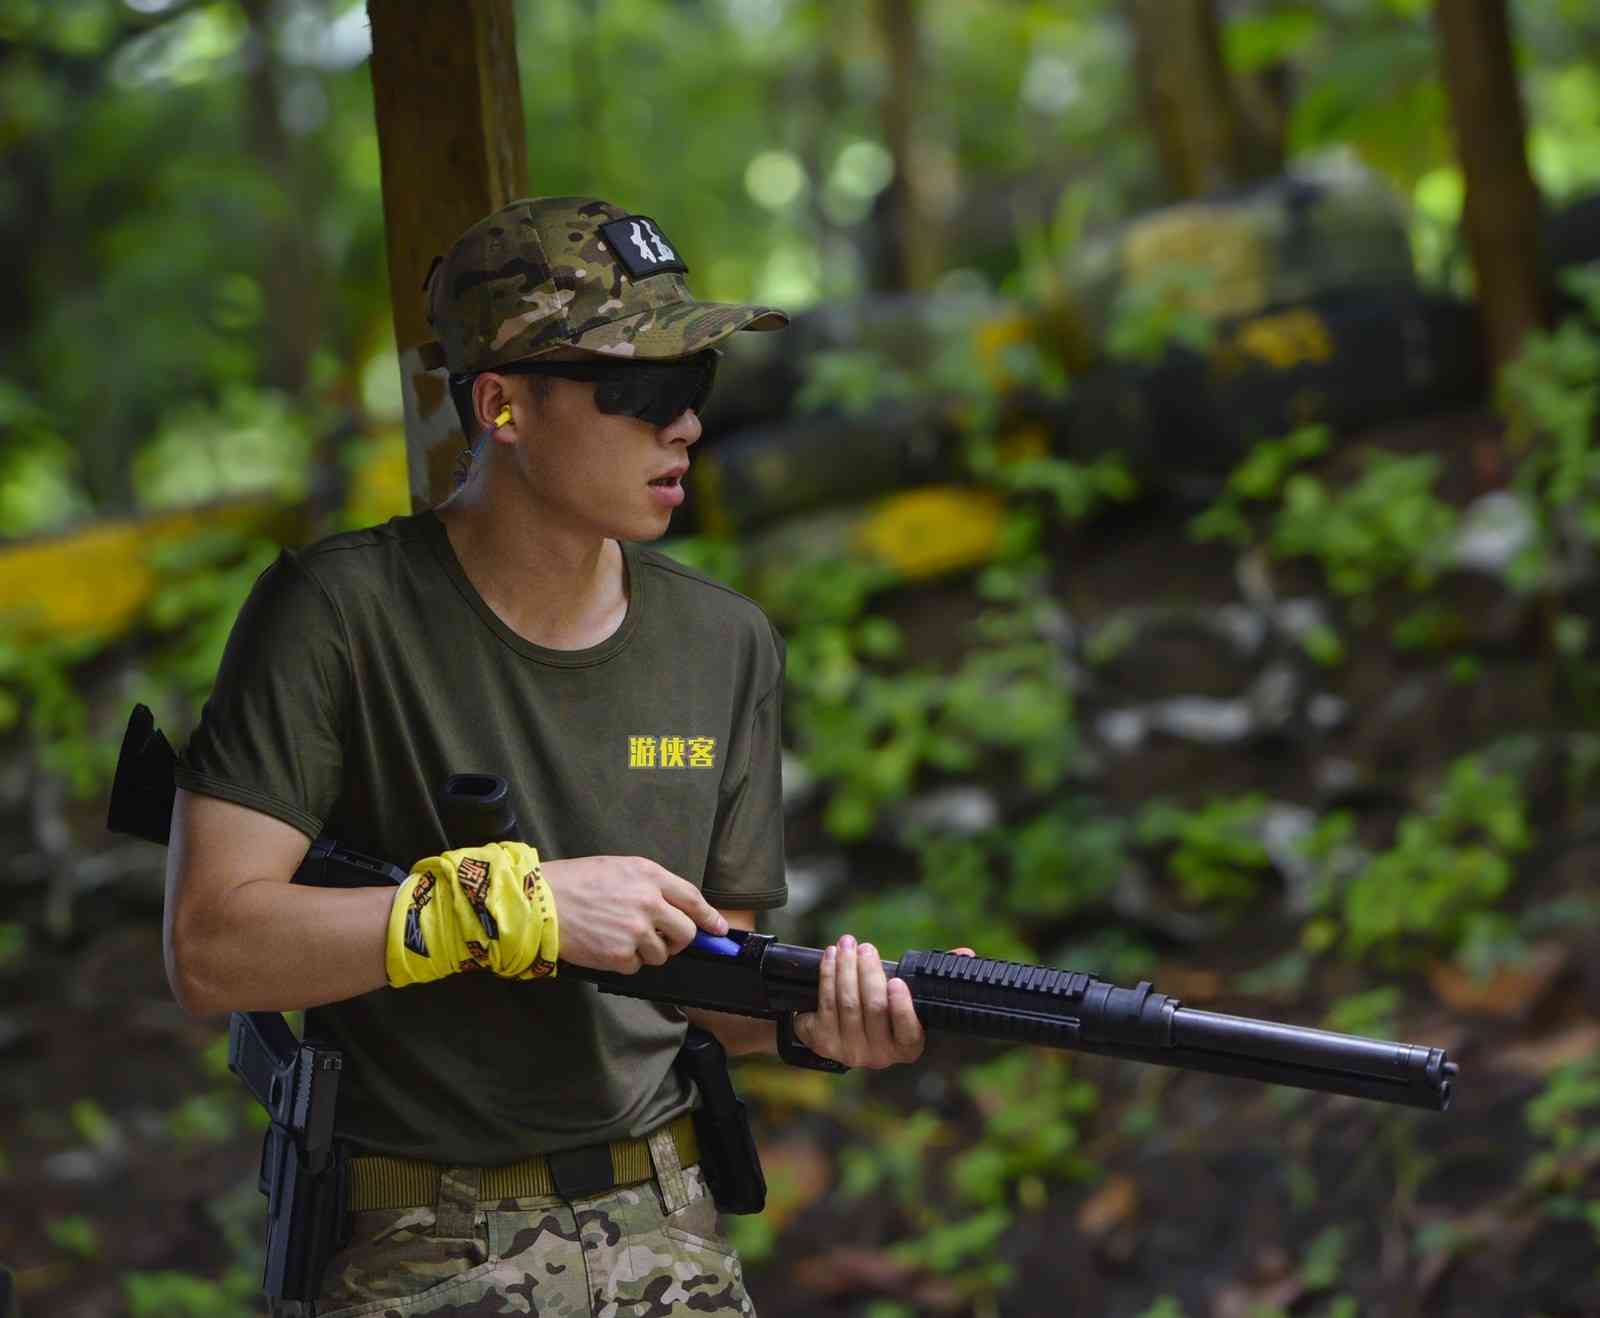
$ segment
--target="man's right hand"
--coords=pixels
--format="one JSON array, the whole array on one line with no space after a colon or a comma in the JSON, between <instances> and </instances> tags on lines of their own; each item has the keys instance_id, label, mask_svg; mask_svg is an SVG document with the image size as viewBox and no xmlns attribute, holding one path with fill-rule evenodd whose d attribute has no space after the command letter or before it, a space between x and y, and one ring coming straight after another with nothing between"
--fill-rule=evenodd
<instances>
[{"instance_id":1,"label":"man's right hand","mask_svg":"<svg viewBox=\"0 0 1600 1318\"><path fill-rule=\"evenodd\" d=\"M645 964L660 965L691 942L698 928L719 936L727 932L727 922L693 884L644 857L596 856L542 863L542 876L556 899L561 959L587 968L631 974Z\"/></svg>"}]
</instances>

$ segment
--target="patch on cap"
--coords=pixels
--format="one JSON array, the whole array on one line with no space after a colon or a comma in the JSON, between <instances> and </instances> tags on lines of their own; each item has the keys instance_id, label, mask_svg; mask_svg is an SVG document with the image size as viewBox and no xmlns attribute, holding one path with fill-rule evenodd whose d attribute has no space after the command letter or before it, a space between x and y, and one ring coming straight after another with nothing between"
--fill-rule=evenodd
<instances>
[{"instance_id":1,"label":"patch on cap","mask_svg":"<svg viewBox=\"0 0 1600 1318\"><path fill-rule=\"evenodd\" d=\"M647 217L637 215L620 218L599 226L599 231L619 261L633 279L639 279L667 272L687 273L688 268L665 239L655 221Z\"/></svg>"}]
</instances>

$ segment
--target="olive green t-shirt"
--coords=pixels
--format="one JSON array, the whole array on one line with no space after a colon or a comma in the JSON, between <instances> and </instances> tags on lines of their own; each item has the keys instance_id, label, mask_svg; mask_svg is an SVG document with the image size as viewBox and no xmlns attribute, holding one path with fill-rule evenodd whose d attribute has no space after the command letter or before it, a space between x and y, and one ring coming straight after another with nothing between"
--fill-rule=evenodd
<instances>
[{"instance_id":1,"label":"olive green t-shirt","mask_svg":"<svg viewBox=\"0 0 1600 1318\"><path fill-rule=\"evenodd\" d=\"M439 519L425 512L283 554L258 580L233 629L213 691L177 771L183 789L236 802L403 867L448 848L434 796L451 772L493 773L508 779L523 834L546 861L592 855L643 855L697 884L712 904L728 909L767 909L785 902L779 735L784 646L754 603L650 550L624 544L629 603L618 631L589 650L551 650L527 642L501 621L466 578ZM360 1149L465 1165L505 1163L533 1154L644 1133L689 1108L692 1096L671 1066L685 1026L675 1009L603 994L576 979L513 983L484 975L456 975L429 985L384 990L308 1012L307 1029L345 1050L336 1127Z\"/></svg>"}]
</instances>

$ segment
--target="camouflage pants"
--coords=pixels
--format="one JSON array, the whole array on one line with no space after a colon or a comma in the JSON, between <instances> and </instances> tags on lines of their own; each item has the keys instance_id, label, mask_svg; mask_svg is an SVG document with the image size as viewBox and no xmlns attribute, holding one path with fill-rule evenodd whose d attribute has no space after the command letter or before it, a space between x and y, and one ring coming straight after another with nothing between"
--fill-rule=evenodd
<instances>
[{"instance_id":1,"label":"camouflage pants","mask_svg":"<svg viewBox=\"0 0 1600 1318\"><path fill-rule=\"evenodd\" d=\"M316 1306L279 1304L271 1310L275 1318L474 1318L478 1315L548 1315L557 1318L662 1318L682 1314L754 1315L733 1247L718 1233L716 1210L698 1166L681 1168L671 1138L660 1132L649 1140L657 1178L571 1202L555 1197L480 1201L473 1169L451 1169L444 1176L436 1206L353 1214L353 1243L331 1259Z\"/></svg>"}]
</instances>

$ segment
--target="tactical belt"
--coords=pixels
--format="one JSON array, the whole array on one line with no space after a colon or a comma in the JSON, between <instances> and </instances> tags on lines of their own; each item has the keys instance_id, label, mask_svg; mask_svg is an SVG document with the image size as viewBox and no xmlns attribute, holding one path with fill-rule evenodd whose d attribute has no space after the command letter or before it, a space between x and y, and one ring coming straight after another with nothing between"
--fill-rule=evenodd
<instances>
[{"instance_id":1,"label":"tactical belt","mask_svg":"<svg viewBox=\"0 0 1600 1318\"><path fill-rule=\"evenodd\" d=\"M481 1169L480 1202L558 1196L570 1200L650 1179L654 1174L647 1140L640 1137L536 1156L510 1164ZM437 1201L443 1166L431 1162L378 1155L351 1156L347 1164L346 1209L351 1212L430 1206ZM688 1167L701 1160L692 1117L684 1114L666 1127L677 1149L681 1166Z\"/></svg>"}]
</instances>

